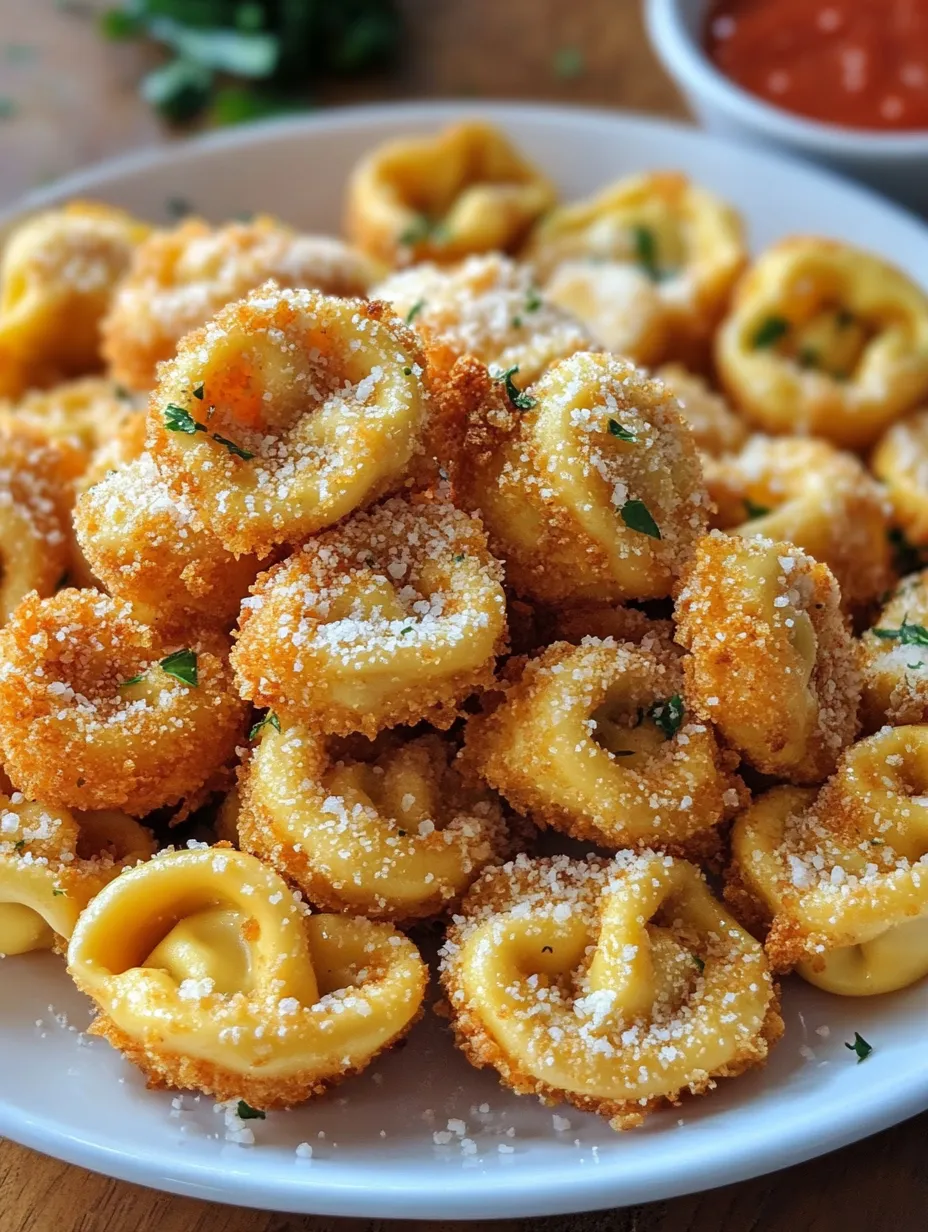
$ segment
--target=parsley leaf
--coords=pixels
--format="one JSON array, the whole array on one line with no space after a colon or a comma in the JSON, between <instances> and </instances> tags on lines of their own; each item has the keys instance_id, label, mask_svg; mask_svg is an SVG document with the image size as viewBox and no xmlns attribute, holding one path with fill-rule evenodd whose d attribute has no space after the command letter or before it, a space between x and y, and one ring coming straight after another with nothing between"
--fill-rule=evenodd
<instances>
[{"instance_id":1,"label":"parsley leaf","mask_svg":"<svg viewBox=\"0 0 928 1232\"><path fill-rule=\"evenodd\" d=\"M754 502L746 496L743 501L748 519L750 520L763 517L767 515L771 512L771 508Z\"/></svg>"},{"instance_id":2,"label":"parsley leaf","mask_svg":"<svg viewBox=\"0 0 928 1232\"><path fill-rule=\"evenodd\" d=\"M239 1100L237 1106L237 1115L242 1120L259 1119L263 1120L266 1119L266 1113L261 1110L254 1109L245 1100Z\"/></svg>"},{"instance_id":3,"label":"parsley leaf","mask_svg":"<svg viewBox=\"0 0 928 1232\"><path fill-rule=\"evenodd\" d=\"M207 432L206 426L195 420L188 410L174 403L168 403L163 412L165 427L170 431L176 431L186 434L193 435L198 432Z\"/></svg>"},{"instance_id":4,"label":"parsley leaf","mask_svg":"<svg viewBox=\"0 0 928 1232\"><path fill-rule=\"evenodd\" d=\"M58 888L53 888L53 896L65 896L66 892L62 889Z\"/></svg>"},{"instance_id":5,"label":"parsley leaf","mask_svg":"<svg viewBox=\"0 0 928 1232\"><path fill-rule=\"evenodd\" d=\"M132 685L140 682L145 678L145 673L141 673L137 675L122 681L119 686L120 688Z\"/></svg>"},{"instance_id":6,"label":"parsley leaf","mask_svg":"<svg viewBox=\"0 0 928 1232\"><path fill-rule=\"evenodd\" d=\"M855 1030L853 1042L845 1042L844 1046L849 1050L855 1052L858 1064L867 1059L873 1050L872 1046Z\"/></svg>"},{"instance_id":7,"label":"parsley leaf","mask_svg":"<svg viewBox=\"0 0 928 1232\"><path fill-rule=\"evenodd\" d=\"M631 530L641 533L658 540L662 538L660 530L644 502L637 500L628 500L621 506L620 514L625 525Z\"/></svg>"},{"instance_id":8,"label":"parsley leaf","mask_svg":"<svg viewBox=\"0 0 928 1232\"><path fill-rule=\"evenodd\" d=\"M198 687L197 654L188 648L174 652L161 661L159 665L165 673L179 680L186 685L193 687Z\"/></svg>"},{"instance_id":9,"label":"parsley leaf","mask_svg":"<svg viewBox=\"0 0 928 1232\"><path fill-rule=\"evenodd\" d=\"M534 287L530 287L526 296L525 311L532 313L540 309L542 305L543 301L538 289Z\"/></svg>"},{"instance_id":10,"label":"parsley leaf","mask_svg":"<svg viewBox=\"0 0 928 1232\"><path fill-rule=\"evenodd\" d=\"M21 852L25 847L25 839L19 839L14 844L14 851Z\"/></svg>"},{"instance_id":11,"label":"parsley leaf","mask_svg":"<svg viewBox=\"0 0 928 1232\"><path fill-rule=\"evenodd\" d=\"M407 324L411 324L423 309L425 306L426 301L423 299L418 299L411 307L407 313L405 319Z\"/></svg>"},{"instance_id":12,"label":"parsley leaf","mask_svg":"<svg viewBox=\"0 0 928 1232\"><path fill-rule=\"evenodd\" d=\"M699 972L702 973L705 968L705 962L700 956L696 954L691 954L693 960L697 967Z\"/></svg>"},{"instance_id":13,"label":"parsley leaf","mask_svg":"<svg viewBox=\"0 0 928 1232\"><path fill-rule=\"evenodd\" d=\"M641 224L636 224L631 227L635 257L637 264L641 267L651 280L656 282L661 280L661 272L658 262L657 244L653 229Z\"/></svg>"},{"instance_id":14,"label":"parsley leaf","mask_svg":"<svg viewBox=\"0 0 928 1232\"><path fill-rule=\"evenodd\" d=\"M668 700L656 703L649 708L648 715L662 732L666 739L671 739L677 733L683 722L685 714L685 708L683 700L680 694L674 694Z\"/></svg>"},{"instance_id":15,"label":"parsley leaf","mask_svg":"<svg viewBox=\"0 0 928 1232\"><path fill-rule=\"evenodd\" d=\"M268 725L272 727L279 733L281 730L280 721L275 713L268 711L264 716L253 725L249 732L249 740L255 740L262 731Z\"/></svg>"},{"instance_id":16,"label":"parsley leaf","mask_svg":"<svg viewBox=\"0 0 928 1232\"><path fill-rule=\"evenodd\" d=\"M751 338L750 343L753 349L762 349L771 347L789 332L790 327L789 323L785 318L775 315L771 315L761 322Z\"/></svg>"},{"instance_id":17,"label":"parsley leaf","mask_svg":"<svg viewBox=\"0 0 928 1232\"><path fill-rule=\"evenodd\" d=\"M928 646L928 629L921 625L908 623L904 617L899 629L881 628L874 628L872 631L875 636L883 640L897 640L903 645L911 645Z\"/></svg>"},{"instance_id":18,"label":"parsley leaf","mask_svg":"<svg viewBox=\"0 0 928 1232\"><path fill-rule=\"evenodd\" d=\"M611 435L619 439L626 441L633 442L637 440L636 435L625 428L616 420L610 418L608 422L608 430Z\"/></svg>"},{"instance_id":19,"label":"parsley leaf","mask_svg":"<svg viewBox=\"0 0 928 1232\"><path fill-rule=\"evenodd\" d=\"M204 386L202 382L200 385L193 389L193 396L199 400L203 400L204 396Z\"/></svg>"},{"instance_id":20,"label":"parsley leaf","mask_svg":"<svg viewBox=\"0 0 928 1232\"><path fill-rule=\"evenodd\" d=\"M244 460L249 460L253 459L255 454L241 447L232 441L218 434L214 433L211 438L216 442L225 446L229 453Z\"/></svg>"},{"instance_id":21,"label":"parsley leaf","mask_svg":"<svg viewBox=\"0 0 928 1232\"><path fill-rule=\"evenodd\" d=\"M506 393L510 403L517 410L528 410L535 406L537 400L526 392L519 389L515 384L512 378L519 370L519 366L515 365L504 371L491 374L494 382L504 384Z\"/></svg>"}]
</instances>

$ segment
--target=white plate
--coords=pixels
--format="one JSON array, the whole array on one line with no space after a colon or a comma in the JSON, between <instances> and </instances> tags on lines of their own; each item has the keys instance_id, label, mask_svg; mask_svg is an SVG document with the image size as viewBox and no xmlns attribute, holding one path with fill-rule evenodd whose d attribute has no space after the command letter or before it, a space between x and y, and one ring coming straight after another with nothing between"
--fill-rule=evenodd
<instances>
[{"instance_id":1,"label":"white plate","mask_svg":"<svg viewBox=\"0 0 928 1232\"><path fill-rule=\"evenodd\" d=\"M490 1072L470 1069L431 1014L416 1028L407 1045L328 1097L254 1123L257 1145L247 1148L224 1141L222 1118L205 1098L173 1117L171 1094L146 1091L137 1073L102 1041L88 1039L54 1019L63 1012L79 1028L89 1022L88 1003L70 985L58 959L45 955L0 963L0 1133L56 1157L130 1181L209 1199L298 1212L385 1218L483 1218L549 1214L653 1200L744 1179L809 1158L891 1125L928 1107L928 1056L922 1027L928 1010L928 985L876 1000L835 999L796 982L784 989L786 1035L765 1070L721 1085L716 1093L653 1116L642 1129L618 1136L597 1118L561 1108L571 1126L558 1129L551 1110L501 1091ZM167 199L180 196L214 219L264 208L302 226L336 229L345 177L358 154L383 138L478 113L498 122L575 198L631 170L678 167L733 201L746 215L755 247L798 230L845 238L883 253L928 286L928 234L917 220L863 191L804 167L707 138L693 130L625 115L529 106L430 103L337 112L244 130L111 163L34 194L29 207L81 194L100 197L163 221ZM451 1117L466 1123L465 1137L437 1146L432 1137ZM863 1065L844 1045L857 1029L874 1047ZM312 1160L297 1158L294 1147L306 1140L315 1148Z\"/></svg>"}]
</instances>

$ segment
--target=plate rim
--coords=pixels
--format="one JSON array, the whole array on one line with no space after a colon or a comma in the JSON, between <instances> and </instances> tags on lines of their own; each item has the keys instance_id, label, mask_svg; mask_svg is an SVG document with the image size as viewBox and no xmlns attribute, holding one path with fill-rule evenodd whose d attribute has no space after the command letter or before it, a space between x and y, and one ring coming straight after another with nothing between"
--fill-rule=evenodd
<instances>
[{"instance_id":1,"label":"plate rim","mask_svg":"<svg viewBox=\"0 0 928 1232\"><path fill-rule=\"evenodd\" d=\"M833 1151L928 1110L928 1062L919 1073L894 1072L851 1118L824 1116L817 1103L805 1118L791 1117L789 1132L775 1150L760 1148L754 1133L727 1140L725 1160L707 1158L713 1145L690 1144L671 1172L655 1150L655 1163L631 1179L614 1175L605 1161L583 1170L566 1154L564 1166L526 1180L515 1167L491 1174L475 1171L482 1183L475 1186L469 1172L449 1173L446 1181L424 1186L410 1174L398 1185L366 1190L363 1171L356 1182L322 1175L323 1160L296 1173L292 1185L280 1185L253 1171L230 1171L177 1154L169 1160L164 1150L147 1157L137 1147L123 1150L75 1136L44 1112L25 1114L0 1096L0 1134L24 1146L120 1180L207 1200L284 1212L367 1218L387 1217L483 1219L561 1214L666 1199L760 1176ZM669 133L699 147L768 167L772 175L784 167L811 187L828 184L928 239L924 221L905 208L840 175L778 152L707 134L694 125L634 111L570 104L511 102L504 100L420 100L352 105L215 132L177 144L152 147L100 161L24 195L0 213L0 230L27 213L71 197L105 193L108 184L145 171L180 168L204 151L251 148L263 142L372 123L372 127L480 116L503 123L522 120L581 122L660 135ZM435 1210L441 1194L454 1209Z\"/></svg>"}]
</instances>

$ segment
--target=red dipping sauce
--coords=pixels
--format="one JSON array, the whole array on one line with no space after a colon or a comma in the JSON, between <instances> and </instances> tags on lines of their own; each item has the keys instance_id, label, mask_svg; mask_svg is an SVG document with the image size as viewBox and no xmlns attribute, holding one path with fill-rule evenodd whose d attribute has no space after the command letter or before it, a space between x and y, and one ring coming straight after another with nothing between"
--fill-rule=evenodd
<instances>
[{"instance_id":1,"label":"red dipping sauce","mask_svg":"<svg viewBox=\"0 0 928 1232\"><path fill-rule=\"evenodd\" d=\"M773 105L809 118L846 127L883 130L928 130L928 0L715 0L706 19L704 38L707 53L719 69L736 84Z\"/></svg>"}]
</instances>

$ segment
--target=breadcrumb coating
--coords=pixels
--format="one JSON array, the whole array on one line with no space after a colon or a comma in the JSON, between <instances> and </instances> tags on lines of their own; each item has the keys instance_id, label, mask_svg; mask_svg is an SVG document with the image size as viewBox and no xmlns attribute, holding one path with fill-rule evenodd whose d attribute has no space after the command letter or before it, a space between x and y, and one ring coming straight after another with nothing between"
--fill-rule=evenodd
<instances>
[{"instance_id":1,"label":"breadcrumb coating","mask_svg":"<svg viewBox=\"0 0 928 1232\"><path fill-rule=\"evenodd\" d=\"M928 723L928 573L922 572L905 578L875 619L872 628L864 631L860 644L860 664L863 682L861 712L863 728L870 733L887 724L898 725Z\"/></svg>"},{"instance_id":2,"label":"breadcrumb coating","mask_svg":"<svg viewBox=\"0 0 928 1232\"><path fill-rule=\"evenodd\" d=\"M928 541L928 407L916 411L891 426L876 444L871 459L872 472L885 484L896 520L913 543L922 544Z\"/></svg>"},{"instance_id":3,"label":"breadcrumb coating","mask_svg":"<svg viewBox=\"0 0 928 1232\"><path fill-rule=\"evenodd\" d=\"M749 428L745 420L738 416L723 396L711 389L703 377L678 363L670 363L660 366L653 376L668 386L676 398L683 416L693 433L697 447L704 454L715 457L739 450L747 439Z\"/></svg>"}]
</instances>

